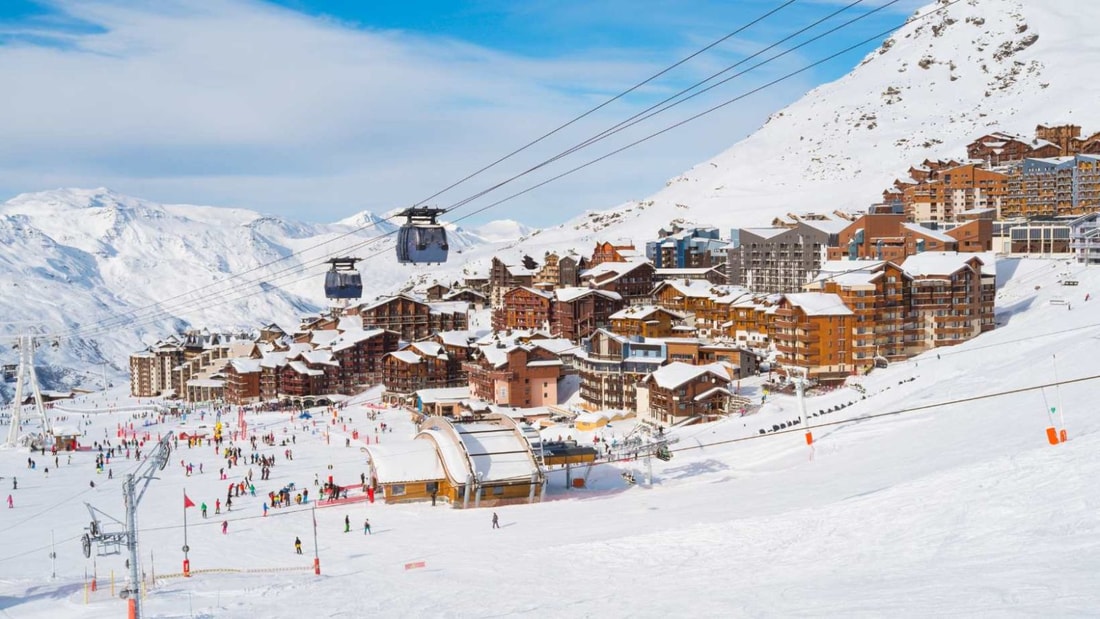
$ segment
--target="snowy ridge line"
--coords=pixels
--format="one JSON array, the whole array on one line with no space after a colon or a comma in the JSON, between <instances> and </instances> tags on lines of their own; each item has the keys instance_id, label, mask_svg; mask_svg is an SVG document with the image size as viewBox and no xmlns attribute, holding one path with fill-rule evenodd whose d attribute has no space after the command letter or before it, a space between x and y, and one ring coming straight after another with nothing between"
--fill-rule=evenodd
<instances>
[{"instance_id":1,"label":"snowy ridge line","mask_svg":"<svg viewBox=\"0 0 1100 619\"><path fill-rule=\"evenodd\" d=\"M864 0L856 0L826 16L735 63L680 91L600 133L534 166L480 192L448 207L448 211L461 207L517 179L586 148L671 108L675 107L730 81L835 32L896 3L901 0L893 0L797 45L678 101L673 102L661 109L653 110L700 86L738 66L844 12Z\"/></svg>"},{"instance_id":2,"label":"snowy ridge line","mask_svg":"<svg viewBox=\"0 0 1100 619\"><path fill-rule=\"evenodd\" d=\"M727 67L647 108L628 119L603 132L598 136L575 147L557 158L570 154L635 125L718 87L753 70L798 50L852 24L896 3L901 0L892 0L820 34L814 36L786 50L771 57L662 108L664 104L668 103L698 87L751 60L797 36L806 32L842 13L863 1L856 0L835 11L738 61Z\"/></svg>"},{"instance_id":3,"label":"snowy ridge line","mask_svg":"<svg viewBox=\"0 0 1100 619\"><path fill-rule=\"evenodd\" d=\"M535 145L648 83L773 15L796 1L789 0L689 55L547 133L416 203L412 206L420 205L456 187ZM207 289L312 250L321 248L331 243L379 225L388 219L394 219L396 216L375 220L320 243L292 252L275 260L262 264L232 276L131 311L131 314L157 308L167 302L185 297L201 290ZM573 152L578 146L574 147L530 169L457 202L444 211L449 211L464 205ZM396 230L379 235L360 244L337 252L342 253L361 248L373 242L381 240L393 234ZM272 275L276 275L299 268L289 267ZM580 147L590 144L594 137L581 143ZM596 137L606 137L607 129ZM318 265L300 265L304 268L311 268ZM208 293L206 297L214 296L219 293ZM862 1L858 0L844 10ZM250 283L260 283L260 279Z\"/></svg>"},{"instance_id":4,"label":"snowy ridge line","mask_svg":"<svg viewBox=\"0 0 1100 619\"><path fill-rule=\"evenodd\" d=\"M456 223L549 184L682 126L768 88L888 35L902 27L925 19L946 10L962 0L951 0L930 11L883 31L760 86L617 149L487 205L449 222ZM339 250L337 253L349 253L367 246L396 232L395 230ZM220 302L222 303L234 301L269 292L267 288L261 286L260 290ZM244 285L261 284L269 284L280 279L278 276L263 280L253 280ZM148 317L141 319L151 322L158 320L167 312L162 309ZM187 303L197 303L224 293L224 291L207 294ZM138 322L129 324L125 319L122 323L116 324L111 329L124 325L140 326L147 323ZM169 298L168 301L202 290L207 287L200 288ZM56 335L52 337L90 337L77 331L70 335L64 336ZM295 271L300 267L289 267L280 271L276 271L273 275ZM386 252L380 251L367 256L363 261L376 257ZM236 275L207 286L212 286L234 279ZM143 309L155 308L164 302L148 305ZM266 265L260 265L238 275L257 270ZM773 58L757 64L754 68L771 61ZM303 278L286 283L293 284L308 278ZM127 313L143 311L142 307ZM310 265L304 268L312 268L319 265ZM894 0L881 8L900 0Z\"/></svg>"},{"instance_id":5,"label":"snowy ridge line","mask_svg":"<svg viewBox=\"0 0 1100 619\"><path fill-rule=\"evenodd\" d=\"M669 450L674 452L679 452L747 441L814 429L879 418L893 416L934 408L1016 394L1064 385L1100 379L1100 374L1091 376L1051 382L1046 384L1020 388L982 395L963 398L880 413L859 416L841 420L824 422L815 424L771 432L763 435L760 434Z\"/></svg>"}]
</instances>

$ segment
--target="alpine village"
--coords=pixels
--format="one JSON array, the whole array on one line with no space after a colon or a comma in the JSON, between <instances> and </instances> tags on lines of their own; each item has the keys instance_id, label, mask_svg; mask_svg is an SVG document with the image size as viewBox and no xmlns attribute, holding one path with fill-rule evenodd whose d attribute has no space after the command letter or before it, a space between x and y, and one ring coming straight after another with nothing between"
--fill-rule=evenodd
<instances>
[{"instance_id":1,"label":"alpine village","mask_svg":"<svg viewBox=\"0 0 1100 619\"><path fill-rule=\"evenodd\" d=\"M445 499L457 507L527 502L542 490L542 466L583 464L614 456L610 447L580 445L569 437L543 443L537 428L560 422L589 431L628 417L658 440L667 428L753 414L773 391L829 390L847 379L933 349L952 346L996 328L994 302L997 283L992 255L1040 256L1100 264L1100 132L1084 137L1080 126L1036 126L1033 137L999 132L974 137L963 157L916 162L864 212L793 210L767 227L724 230L668 224L641 246L629 240L602 239L588 253L548 252L544 256L496 255L486 272L467 272L461 281L423 283L396 295L364 301L353 258L334 259L325 286L332 307L324 314L303 317L299 325L266 324L249 334L194 330L170 335L130 357L131 391L134 397L165 397L183 407L215 402L247 407L276 402L290 407L334 406L380 383L384 405L404 408L420 430L411 448L389 454L382 444L369 448L373 480L388 502ZM471 505L466 482L472 468L451 464L486 441L486 434L497 434L499 454L528 451L527 466ZM647 440L657 457L669 457L664 441ZM786 429L784 422L760 428L760 434Z\"/></svg>"}]
</instances>

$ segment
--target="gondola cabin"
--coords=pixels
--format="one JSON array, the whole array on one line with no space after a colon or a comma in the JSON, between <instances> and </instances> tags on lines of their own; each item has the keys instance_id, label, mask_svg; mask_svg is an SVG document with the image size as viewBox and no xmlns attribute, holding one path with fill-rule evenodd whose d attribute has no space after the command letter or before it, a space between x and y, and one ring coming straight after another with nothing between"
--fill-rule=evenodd
<instances>
[{"instance_id":1,"label":"gondola cabin","mask_svg":"<svg viewBox=\"0 0 1100 619\"><path fill-rule=\"evenodd\" d=\"M359 258L334 258L327 261L331 266L325 277L325 293L327 298L333 300L344 300L357 299L361 297L363 288L360 272L354 267Z\"/></svg>"},{"instance_id":2,"label":"gondola cabin","mask_svg":"<svg viewBox=\"0 0 1100 619\"><path fill-rule=\"evenodd\" d=\"M406 264L441 264L446 262L449 248L445 228L436 221L439 214L444 213L444 209L424 207L414 207L402 211L399 215L406 217L406 222L400 227L396 250L399 263Z\"/></svg>"}]
</instances>

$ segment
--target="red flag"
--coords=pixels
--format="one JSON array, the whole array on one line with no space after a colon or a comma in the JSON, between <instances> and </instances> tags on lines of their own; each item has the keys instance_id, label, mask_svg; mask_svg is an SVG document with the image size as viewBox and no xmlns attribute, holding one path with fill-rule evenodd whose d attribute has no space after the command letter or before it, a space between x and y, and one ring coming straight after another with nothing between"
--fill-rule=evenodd
<instances>
[{"instance_id":1,"label":"red flag","mask_svg":"<svg viewBox=\"0 0 1100 619\"><path fill-rule=\"evenodd\" d=\"M185 494L184 495L184 508L195 507L196 504Z\"/></svg>"}]
</instances>

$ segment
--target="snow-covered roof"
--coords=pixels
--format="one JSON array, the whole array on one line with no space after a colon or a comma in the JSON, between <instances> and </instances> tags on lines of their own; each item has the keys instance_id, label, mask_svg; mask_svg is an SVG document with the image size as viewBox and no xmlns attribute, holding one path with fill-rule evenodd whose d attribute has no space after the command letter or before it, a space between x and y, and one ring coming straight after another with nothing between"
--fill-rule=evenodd
<instances>
[{"instance_id":1,"label":"snow-covered roof","mask_svg":"<svg viewBox=\"0 0 1100 619\"><path fill-rule=\"evenodd\" d=\"M285 365L288 354L286 351L274 351L270 352L264 353L260 361L262 367L274 368Z\"/></svg>"},{"instance_id":2,"label":"snow-covered roof","mask_svg":"<svg viewBox=\"0 0 1100 619\"><path fill-rule=\"evenodd\" d=\"M353 315L344 315L340 316L337 325L337 330L342 332L351 331L363 331L362 315L355 314Z\"/></svg>"},{"instance_id":3,"label":"snow-covered roof","mask_svg":"<svg viewBox=\"0 0 1100 619\"><path fill-rule=\"evenodd\" d=\"M385 329L370 329L368 330L350 330L341 334L335 339L330 342L329 348L336 352L350 348L363 341L368 340L383 334Z\"/></svg>"},{"instance_id":4,"label":"snow-covered roof","mask_svg":"<svg viewBox=\"0 0 1100 619\"><path fill-rule=\"evenodd\" d=\"M302 352L300 356L309 363L336 366L340 364L334 359L331 351L318 349L319 350L314 350Z\"/></svg>"},{"instance_id":5,"label":"snow-covered roof","mask_svg":"<svg viewBox=\"0 0 1100 619\"><path fill-rule=\"evenodd\" d=\"M645 320L656 314L661 312L666 313L678 319L682 319L683 315L677 312L655 305L635 305L623 309L610 315L608 319L617 320L623 320L627 319L636 320Z\"/></svg>"},{"instance_id":6,"label":"snow-covered roof","mask_svg":"<svg viewBox=\"0 0 1100 619\"><path fill-rule=\"evenodd\" d=\"M455 401L466 400L470 398L469 386L464 387L449 387L443 388L423 389L416 391L416 396L422 403L429 404L444 401Z\"/></svg>"},{"instance_id":7,"label":"snow-covered roof","mask_svg":"<svg viewBox=\"0 0 1100 619\"><path fill-rule=\"evenodd\" d=\"M310 332L310 343L316 347L321 347L328 346L329 344L340 336L340 332L332 329L318 329Z\"/></svg>"},{"instance_id":8,"label":"snow-covered roof","mask_svg":"<svg viewBox=\"0 0 1100 619\"><path fill-rule=\"evenodd\" d=\"M237 373L242 374L253 373L261 371L261 359L241 358L231 358L229 363Z\"/></svg>"},{"instance_id":9,"label":"snow-covered roof","mask_svg":"<svg viewBox=\"0 0 1100 619\"><path fill-rule=\"evenodd\" d=\"M942 252L923 252L908 257L902 265L906 272L916 277L922 277L950 275L966 267L966 263L976 257L981 260L976 254L970 253Z\"/></svg>"},{"instance_id":10,"label":"snow-covered roof","mask_svg":"<svg viewBox=\"0 0 1100 619\"><path fill-rule=\"evenodd\" d=\"M511 351L521 347L513 343L509 344L505 343L503 347L499 347L494 344L478 347L487 362L494 368L504 366L508 361L508 356Z\"/></svg>"},{"instance_id":11,"label":"snow-covered roof","mask_svg":"<svg viewBox=\"0 0 1100 619\"><path fill-rule=\"evenodd\" d=\"M578 347L570 340L563 338L549 338L547 339L533 340L529 343L535 347L542 348L557 355L570 353Z\"/></svg>"},{"instance_id":12,"label":"snow-covered roof","mask_svg":"<svg viewBox=\"0 0 1100 619\"><path fill-rule=\"evenodd\" d=\"M728 396L733 394L726 388L722 387L716 387L695 396L694 401L704 401L718 394L723 394Z\"/></svg>"},{"instance_id":13,"label":"snow-covered roof","mask_svg":"<svg viewBox=\"0 0 1100 619\"><path fill-rule=\"evenodd\" d=\"M420 437L428 437L434 442L439 457L448 475L453 479L464 482L470 472L470 466L463 449L461 442L455 438L450 429L434 428L423 429L417 434L416 439L425 440Z\"/></svg>"},{"instance_id":14,"label":"snow-covered roof","mask_svg":"<svg viewBox=\"0 0 1100 619\"><path fill-rule=\"evenodd\" d=\"M430 313L437 314L461 314L466 312L469 307L467 303L462 301L441 301L437 302L432 302L428 303Z\"/></svg>"},{"instance_id":15,"label":"snow-covered roof","mask_svg":"<svg viewBox=\"0 0 1100 619\"><path fill-rule=\"evenodd\" d=\"M784 297L793 305L800 308L809 316L844 315L853 315L852 310L847 307L839 296L832 293L804 292L784 294Z\"/></svg>"},{"instance_id":16,"label":"snow-covered roof","mask_svg":"<svg viewBox=\"0 0 1100 619\"><path fill-rule=\"evenodd\" d=\"M472 295L484 299L488 298L485 295L475 290L468 288L461 288L463 289L454 290L443 296L443 301L450 301L455 298L464 295Z\"/></svg>"},{"instance_id":17,"label":"snow-covered roof","mask_svg":"<svg viewBox=\"0 0 1100 619\"><path fill-rule=\"evenodd\" d=\"M957 239L941 231L928 228L915 223L910 223L902 223L902 227L913 232L932 238L944 243L953 244L957 242Z\"/></svg>"},{"instance_id":18,"label":"snow-covered roof","mask_svg":"<svg viewBox=\"0 0 1100 619\"><path fill-rule=\"evenodd\" d=\"M397 351L389 353L389 356L408 364L416 364L421 362L422 360L421 356L414 351L406 349L406 350Z\"/></svg>"},{"instance_id":19,"label":"snow-covered roof","mask_svg":"<svg viewBox=\"0 0 1100 619\"><path fill-rule=\"evenodd\" d=\"M512 429L506 426L482 422L474 423L457 423L453 425L460 436L473 467L473 473L485 482L517 480L530 480L533 474L539 474L538 467L529 451L529 444Z\"/></svg>"},{"instance_id":20,"label":"snow-covered roof","mask_svg":"<svg viewBox=\"0 0 1100 619\"><path fill-rule=\"evenodd\" d=\"M559 359L554 359L550 360L536 360L527 362L527 367L545 367L562 366L563 362Z\"/></svg>"},{"instance_id":21,"label":"snow-covered roof","mask_svg":"<svg viewBox=\"0 0 1100 619\"><path fill-rule=\"evenodd\" d=\"M633 271L638 268L650 263L644 260L637 260L626 262L603 262L595 266L580 273L580 277L586 279L595 279L601 282L601 283L617 279Z\"/></svg>"},{"instance_id":22,"label":"snow-covered roof","mask_svg":"<svg viewBox=\"0 0 1100 619\"><path fill-rule=\"evenodd\" d=\"M445 479L445 475L436 446L433 441L420 439L396 444L372 444L365 447L379 482L384 484L395 483L439 480Z\"/></svg>"},{"instance_id":23,"label":"snow-covered roof","mask_svg":"<svg viewBox=\"0 0 1100 619\"><path fill-rule=\"evenodd\" d=\"M800 220L800 223L828 234L838 234L848 227L852 222L847 220L836 218L822 219Z\"/></svg>"},{"instance_id":24,"label":"snow-covered roof","mask_svg":"<svg viewBox=\"0 0 1100 619\"><path fill-rule=\"evenodd\" d=\"M394 300L402 298L416 303L425 304L422 299L407 293L402 293L397 295L381 297L372 301L365 303L359 305L360 311L369 311L386 304Z\"/></svg>"},{"instance_id":25,"label":"snow-covered roof","mask_svg":"<svg viewBox=\"0 0 1100 619\"><path fill-rule=\"evenodd\" d=\"M695 298L704 298L713 296L714 285L705 280L690 280L686 281L675 279L661 281L655 288L656 291L664 287L671 287L683 296Z\"/></svg>"},{"instance_id":26,"label":"snow-covered roof","mask_svg":"<svg viewBox=\"0 0 1100 619\"><path fill-rule=\"evenodd\" d=\"M526 286L522 286L513 288L506 293L506 295L521 291L525 291L545 299L553 299L554 295L553 293Z\"/></svg>"},{"instance_id":27,"label":"snow-covered roof","mask_svg":"<svg viewBox=\"0 0 1100 619\"><path fill-rule=\"evenodd\" d=\"M742 229L743 232L747 232L764 239L768 239L779 235L786 232L790 231L790 228L782 227L747 227Z\"/></svg>"},{"instance_id":28,"label":"snow-covered roof","mask_svg":"<svg viewBox=\"0 0 1100 619\"><path fill-rule=\"evenodd\" d=\"M557 301L568 302L578 299L590 294L596 294L612 300L620 300L623 298L618 293L585 287L567 287L554 290L553 295Z\"/></svg>"},{"instance_id":29,"label":"snow-covered roof","mask_svg":"<svg viewBox=\"0 0 1100 619\"><path fill-rule=\"evenodd\" d=\"M428 356L440 357L441 356L446 358L447 354L442 345L442 344L429 340L411 343L409 347L416 350L416 351Z\"/></svg>"},{"instance_id":30,"label":"snow-covered roof","mask_svg":"<svg viewBox=\"0 0 1100 619\"><path fill-rule=\"evenodd\" d=\"M710 375L728 383L731 377L727 370L727 365L719 363L713 363L705 365L696 365L675 361L656 370L650 375L659 387L666 389L673 389L704 375Z\"/></svg>"},{"instance_id":31,"label":"snow-covered roof","mask_svg":"<svg viewBox=\"0 0 1100 619\"><path fill-rule=\"evenodd\" d=\"M697 276L704 275L712 271L722 272L720 267L694 267L692 268L661 268L655 269L655 275L664 277L687 276Z\"/></svg>"},{"instance_id":32,"label":"snow-covered roof","mask_svg":"<svg viewBox=\"0 0 1100 619\"><path fill-rule=\"evenodd\" d=\"M823 262L819 269L819 273L839 273L859 271L869 271L876 270L887 262L883 260L868 260L864 259L852 260L841 259L843 260L830 260Z\"/></svg>"},{"instance_id":33,"label":"snow-covered roof","mask_svg":"<svg viewBox=\"0 0 1100 619\"><path fill-rule=\"evenodd\" d=\"M318 376L323 375L323 371L311 369L304 363L300 361L292 361L288 364L296 373L309 376Z\"/></svg>"}]
</instances>

